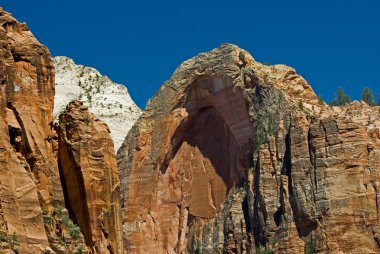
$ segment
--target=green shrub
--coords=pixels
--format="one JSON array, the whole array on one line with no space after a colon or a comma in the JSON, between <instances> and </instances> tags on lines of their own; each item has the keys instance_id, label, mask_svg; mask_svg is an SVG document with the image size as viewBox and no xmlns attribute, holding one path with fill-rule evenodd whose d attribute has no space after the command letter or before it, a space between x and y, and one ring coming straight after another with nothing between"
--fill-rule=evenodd
<instances>
[{"instance_id":1,"label":"green shrub","mask_svg":"<svg viewBox=\"0 0 380 254\"><path fill-rule=\"evenodd\" d=\"M330 102L330 106L342 106L347 104L351 102L351 98L347 95L345 93L342 88L343 87L338 87L337 94L334 100Z\"/></svg>"},{"instance_id":2,"label":"green shrub","mask_svg":"<svg viewBox=\"0 0 380 254\"><path fill-rule=\"evenodd\" d=\"M268 135L270 136L274 136L273 120L273 115L269 113L268 118Z\"/></svg>"},{"instance_id":3,"label":"green shrub","mask_svg":"<svg viewBox=\"0 0 380 254\"><path fill-rule=\"evenodd\" d=\"M75 225L77 224L72 223L69 229L69 233L72 238L75 239L79 239L81 235L81 231L79 227L80 226Z\"/></svg>"},{"instance_id":4,"label":"green shrub","mask_svg":"<svg viewBox=\"0 0 380 254\"><path fill-rule=\"evenodd\" d=\"M298 103L298 108L301 110L305 109L304 108L303 102L301 99Z\"/></svg>"},{"instance_id":5,"label":"green shrub","mask_svg":"<svg viewBox=\"0 0 380 254\"><path fill-rule=\"evenodd\" d=\"M17 249L20 244L20 242L15 232L13 232L13 233L9 240L9 244L12 250L17 250Z\"/></svg>"},{"instance_id":6,"label":"green shrub","mask_svg":"<svg viewBox=\"0 0 380 254\"><path fill-rule=\"evenodd\" d=\"M69 216L65 215L61 218L62 225L63 224L65 227L69 228L72 223L73 223L70 218Z\"/></svg>"},{"instance_id":7,"label":"green shrub","mask_svg":"<svg viewBox=\"0 0 380 254\"><path fill-rule=\"evenodd\" d=\"M49 214L43 214L43 220L45 224L50 225L53 223L53 217Z\"/></svg>"},{"instance_id":8,"label":"green shrub","mask_svg":"<svg viewBox=\"0 0 380 254\"><path fill-rule=\"evenodd\" d=\"M261 145L265 143L265 139L262 136L258 135L257 135L255 141L254 151L256 152L260 150Z\"/></svg>"},{"instance_id":9,"label":"green shrub","mask_svg":"<svg viewBox=\"0 0 380 254\"><path fill-rule=\"evenodd\" d=\"M77 251L76 249L75 254L82 254L83 252L83 247L84 249L83 245L79 245L81 246L78 246Z\"/></svg>"},{"instance_id":10,"label":"green shrub","mask_svg":"<svg viewBox=\"0 0 380 254\"><path fill-rule=\"evenodd\" d=\"M362 100L365 102L370 106L374 106L375 104L375 102L373 94L371 89L367 87L365 87L362 93Z\"/></svg>"},{"instance_id":11,"label":"green shrub","mask_svg":"<svg viewBox=\"0 0 380 254\"><path fill-rule=\"evenodd\" d=\"M315 253L315 249L313 243L310 241L308 241L305 245L305 254L311 254Z\"/></svg>"},{"instance_id":12,"label":"green shrub","mask_svg":"<svg viewBox=\"0 0 380 254\"><path fill-rule=\"evenodd\" d=\"M76 239L80 238L81 232L80 227L74 223L72 221L69 216L66 215L61 218L62 225L63 224L69 231L70 236L74 239Z\"/></svg>"},{"instance_id":13,"label":"green shrub","mask_svg":"<svg viewBox=\"0 0 380 254\"><path fill-rule=\"evenodd\" d=\"M267 248L261 247L257 247L256 250L256 254L270 254L271 252L271 250Z\"/></svg>"},{"instance_id":14,"label":"green shrub","mask_svg":"<svg viewBox=\"0 0 380 254\"><path fill-rule=\"evenodd\" d=\"M87 114L86 117L85 115L83 119L85 124L88 125L90 124L91 120L89 116Z\"/></svg>"},{"instance_id":15,"label":"green shrub","mask_svg":"<svg viewBox=\"0 0 380 254\"><path fill-rule=\"evenodd\" d=\"M195 249L195 253L198 254L203 254L204 252L204 250L203 245L201 240L197 239L195 239L195 245L196 243Z\"/></svg>"},{"instance_id":16,"label":"green shrub","mask_svg":"<svg viewBox=\"0 0 380 254\"><path fill-rule=\"evenodd\" d=\"M63 214L63 208L59 206L55 206L54 208L53 206L53 214L59 216L57 217L61 217Z\"/></svg>"},{"instance_id":17,"label":"green shrub","mask_svg":"<svg viewBox=\"0 0 380 254\"><path fill-rule=\"evenodd\" d=\"M319 104L322 105L324 104L324 101L321 96L317 96Z\"/></svg>"},{"instance_id":18,"label":"green shrub","mask_svg":"<svg viewBox=\"0 0 380 254\"><path fill-rule=\"evenodd\" d=\"M65 241L62 236L58 238L58 243L63 246L66 247L67 247L67 243Z\"/></svg>"}]
</instances>

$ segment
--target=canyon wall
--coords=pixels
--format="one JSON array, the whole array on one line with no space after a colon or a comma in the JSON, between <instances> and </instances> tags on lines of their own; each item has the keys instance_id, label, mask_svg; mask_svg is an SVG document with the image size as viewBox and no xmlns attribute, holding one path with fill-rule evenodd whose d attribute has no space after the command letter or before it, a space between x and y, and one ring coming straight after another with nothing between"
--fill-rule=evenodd
<instances>
[{"instance_id":1,"label":"canyon wall","mask_svg":"<svg viewBox=\"0 0 380 254\"><path fill-rule=\"evenodd\" d=\"M75 126L68 128L67 121L71 112L67 112L63 116L61 125L53 124L54 87L54 66L48 49L37 41L25 24L18 23L11 15L0 8L0 171L0 253L123 253L121 237L117 165L114 155L113 143L107 128L104 123L93 123L94 117L86 111L81 111L82 115L77 112L73 116L80 118L88 117L89 129L78 127L77 131L88 130L93 133L89 137L87 131L76 137L85 139L80 143L88 146L81 149L82 154L73 157L58 166L57 158L69 153L74 145L72 140L66 136ZM83 162L87 160L92 164L87 174L80 175L80 167L88 171L84 164L72 169L65 166L75 163L78 159ZM85 219L91 223L85 225L76 210L86 206ZM77 186L68 184L66 178L76 180ZM101 146L100 151L85 150L96 146ZM62 134L60 126L64 126L67 132ZM79 190L82 196L76 196ZM84 189L77 188L84 185ZM55 130L58 130L59 138Z\"/></svg>"},{"instance_id":2,"label":"canyon wall","mask_svg":"<svg viewBox=\"0 0 380 254\"><path fill-rule=\"evenodd\" d=\"M25 25L19 23L8 13L0 9L0 52L1 56L0 63L0 131L1 135L0 144L0 183L1 187L0 204L1 235L6 241L3 247L18 248L21 253L33 252L37 253L49 247L48 239L44 226L42 208L52 204L62 205L64 201L57 167L53 152L52 144L49 140L50 131L49 124L52 120L54 89L54 70L48 49L37 41Z\"/></svg>"},{"instance_id":3,"label":"canyon wall","mask_svg":"<svg viewBox=\"0 0 380 254\"><path fill-rule=\"evenodd\" d=\"M121 187L121 201L124 238L124 243L127 253L358 253L379 253L379 175L380 146L379 131L376 124L367 127L358 117L354 118L330 108L315 94L309 84L291 68L283 65L266 66L257 62L245 51L233 45L225 44L219 48L199 55L181 64L170 79L164 84L149 102L141 117L132 128L117 155Z\"/></svg>"},{"instance_id":4,"label":"canyon wall","mask_svg":"<svg viewBox=\"0 0 380 254\"><path fill-rule=\"evenodd\" d=\"M91 113L86 105L79 101L70 102L59 117L59 122L53 122L54 88L54 67L48 49L37 41L25 24L21 24L0 7L0 253L9 253L262 253L380 253L380 237L379 216L380 126L379 107L370 107L364 103L355 102L345 106L330 108L313 91L310 85L291 68L283 65L266 66L256 61L247 52L230 43L181 63L170 79L163 84L126 137L115 159L113 143L108 126ZM87 100L93 96L89 91Z\"/></svg>"}]
</instances>

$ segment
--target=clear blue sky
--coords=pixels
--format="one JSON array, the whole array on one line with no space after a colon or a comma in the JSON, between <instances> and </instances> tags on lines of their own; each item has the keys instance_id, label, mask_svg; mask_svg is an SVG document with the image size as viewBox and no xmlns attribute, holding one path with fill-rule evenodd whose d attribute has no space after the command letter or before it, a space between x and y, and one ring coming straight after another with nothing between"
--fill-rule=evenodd
<instances>
[{"instance_id":1,"label":"clear blue sky","mask_svg":"<svg viewBox=\"0 0 380 254\"><path fill-rule=\"evenodd\" d=\"M28 1L14 0L4 0L2 6L20 21L25 21L36 37L51 50L52 55L65 55L74 59L77 63L95 67L103 74L107 75L115 82L126 84L133 98L140 107L144 108L147 101L165 80L169 78L177 66L183 61L201 52L210 50L225 42L233 43L249 51L256 60L269 62L273 64L282 63L293 67L312 84L315 91L327 101L331 101L338 86L342 86L347 93L354 99L360 98L363 87L368 86L374 91L375 97L380 93L380 0L321 0L317 1L303 0L232 1L180 0L173 1L141 0L128 1L70 0L61 1L43 0Z\"/></svg>"}]
</instances>

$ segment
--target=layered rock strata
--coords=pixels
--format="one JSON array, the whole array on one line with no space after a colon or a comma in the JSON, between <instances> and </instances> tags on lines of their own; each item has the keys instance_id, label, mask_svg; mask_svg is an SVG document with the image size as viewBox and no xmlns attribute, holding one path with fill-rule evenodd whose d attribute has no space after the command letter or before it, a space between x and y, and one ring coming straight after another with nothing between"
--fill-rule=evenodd
<instances>
[{"instance_id":1,"label":"layered rock strata","mask_svg":"<svg viewBox=\"0 0 380 254\"><path fill-rule=\"evenodd\" d=\"M233 45L225 44L219 48L199 55L181 64L172 76L149 102L141 117L133 127L117 154L122 198L124 245L128 253L340 253L379 253L379 185L380 137L378 128L371 128L342 114L338 118L335 112L316 96L309 84L291 68L283 65L266 66L257 62L245 51Z\"/></svg>"},{"instance_id":2,"label":"layered rock strata","mask_svg":"<svg viewBox=\"0 0 380 254\"><path fill-rule=\"evenodd\" d=\"M108 126L88 111L88 107L79 101L74 101L69 104L59 117L59 125L58 129L59 139L59 165L62 177L62 183L65 194L67 206L75 222L80 226L86 241L87 246L91 247L91 253L123 253L121 223L120 196L120 185L113 144Z\"/></svg>"}]
</instances>

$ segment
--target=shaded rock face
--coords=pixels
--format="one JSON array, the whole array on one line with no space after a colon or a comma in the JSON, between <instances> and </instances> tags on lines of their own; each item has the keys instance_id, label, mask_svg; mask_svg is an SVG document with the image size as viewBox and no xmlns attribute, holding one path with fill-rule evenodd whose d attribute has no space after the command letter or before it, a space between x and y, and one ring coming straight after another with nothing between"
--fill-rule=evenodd
<instances>
[{"instance_id":1,"label":"shaded rock face","mask_svg":"<svg viewBox=\"0 0 380 254\"><path fill-rule=\"evenodd\" d=\"M21 253L39 253L50 249L42 217L42 207L46 207L52 204L63 204L63 195L60 183L58 170L52 147L53 141L48 138L51 134L49 124L52 120L54 89L54 70L48 49L35 39L25 24L18 23L11 15L0 8L0 146L0 218L1 252L7 249L17 250Z\"/></svg>"},{"instance_id":2,"label":"shaded rock face","mask_svg":"<svg viewBox=\"0 0 380 254\"><path fill-rule=\"evenodd\" d=\"M377 125L366 126L359 118L352 119L331 109L318 99L309 84L292 69L283 65L265 66L257 62L245 51L233 45L226 44L214 50L200 55L183 63L150 101L142 115L129 134L117 154L120 179L124 245L127 253L258 253L264 251L278 253L379 253L378 193L380 162L380 137Z\"/></svg>"},{"instance_id":3,"label":"shaded rock face","mask_svg":"<svg viewBox=\"0 0 380 254\"><path fill-rule=\"evenodd\" d=\"M78 100L70 103L59 117L59 125L58 129L59 141L59 165L62 177L62 183L65 194L66 202L68 208L74 220L80 227L83 233L86 243L91 249L91 253L123 253L122 242L121 220L119 180L113 145L108 126L88 111L88 107Z\"/></svg>"}]
</instances>

